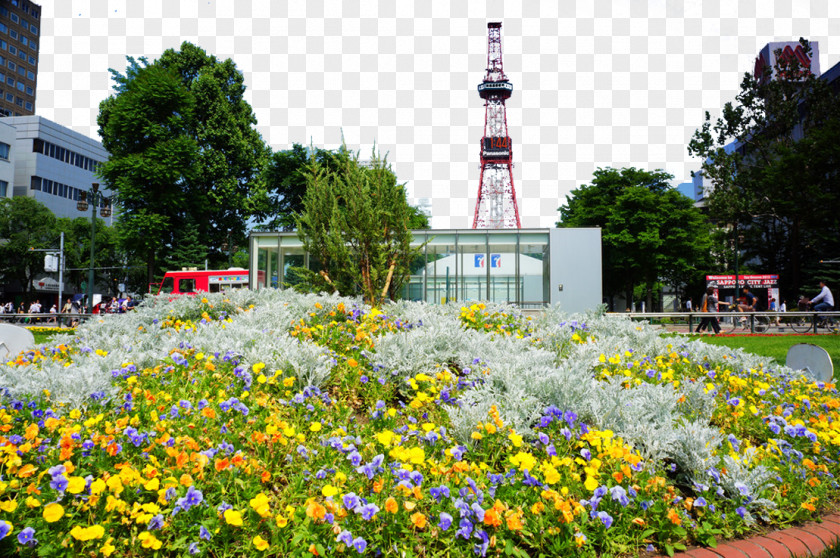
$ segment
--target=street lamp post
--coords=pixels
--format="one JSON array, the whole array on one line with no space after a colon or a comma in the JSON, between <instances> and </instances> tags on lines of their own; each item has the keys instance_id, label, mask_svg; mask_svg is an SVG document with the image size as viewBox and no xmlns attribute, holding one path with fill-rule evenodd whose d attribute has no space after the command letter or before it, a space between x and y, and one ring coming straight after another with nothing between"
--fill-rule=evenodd
<instances>
[{"instance_id":1,"label":"street lamp post","mask_svg":"<svg viewBox=\"0 0 840 558\"><path fill-rule=\"evenodd\" d=\"M99 191L99 183L92 183L91 189L87 191L81 191L77 207L78 211L86 211L89 204L91 208L91 240L89 270L88 276L87 295L88 310L92 312L93 301L94 269L95 243L96 208L102 201L107 202L100 209L100 215L104 218L111 216L110 198L105 197L103 193Z\"/></svg>"}]
</instances>

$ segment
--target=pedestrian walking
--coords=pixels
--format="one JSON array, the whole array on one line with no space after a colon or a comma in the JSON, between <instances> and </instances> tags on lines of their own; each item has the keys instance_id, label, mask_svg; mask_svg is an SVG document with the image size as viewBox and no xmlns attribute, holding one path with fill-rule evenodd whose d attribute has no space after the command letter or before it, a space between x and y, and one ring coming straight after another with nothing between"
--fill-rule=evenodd
<instances>
[{"instance_id":1,"label":"pedestrian walking","mask_svg":"<svg viewBox=\"0 0 840 558\"><path fill-rule=\"evenodd\" d=\"M716 316L705 315L705 314L718 313L718 301L714 294L714 287L708 287L705 294L703 295L701 303L701 311L704 315L700 322L697 329L697 333L701 333L709 327L713 329L715 334L719 333L721 329L718 320Z\"/></svg>"}]
</instances>

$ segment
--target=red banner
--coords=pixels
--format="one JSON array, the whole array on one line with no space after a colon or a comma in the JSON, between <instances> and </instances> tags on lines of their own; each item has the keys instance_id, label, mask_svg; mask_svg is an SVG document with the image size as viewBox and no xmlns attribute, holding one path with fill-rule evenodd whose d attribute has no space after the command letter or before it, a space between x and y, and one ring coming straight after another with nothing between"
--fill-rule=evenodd
<instances>
[{"instance_id":1,"label":"red banner","mask_svg":"<svg viewBox=\"0 0 840 558\"><path fill-rule=\"evenodd\" d=\"M752 275L744 275L738 274L738 287L766 288L772 288L778 285L778 274ZM735 286L735 275L706 275L707 286L718 287L731 287Z\"/></svg>"}]
</instances>

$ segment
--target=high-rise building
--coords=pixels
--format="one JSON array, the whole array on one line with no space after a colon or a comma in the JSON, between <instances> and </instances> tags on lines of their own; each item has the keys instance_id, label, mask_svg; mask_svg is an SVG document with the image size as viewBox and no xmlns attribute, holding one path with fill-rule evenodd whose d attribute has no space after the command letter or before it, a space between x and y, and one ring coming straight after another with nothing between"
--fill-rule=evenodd
<instances>
[{"instance_id":1,"label":"high-rise building","mask_svg":"<svg viewBox=\"0 0 840 558\"><path fill-rule=\"evenodd\" d=\"M13 168L13 182L7 186L7 195L11 188L11 196L31 196L48 207L57 217L76 218L90 216L88 211L78 209L78 202L82 200L82 194L101 181L95 174L99 165L110 157L99 142L42 117L30 115L0 119L0 180L4 180L2 173L6 166L2 156L7 149L3 144L10 144L8 157ZM101 200L101 207L110 209L111 191L103 187L105 199ZM14 130L14 141L4 140L7 126ZM113 215L105 222L112 225Z\"/></svg>"},{"instance_id":2,"label":"high-rise building","mask_svg":"<svg viewBox=\"0 0 840 558\"><path fill-rule=\"evenodd\" d=\"M37 74L40 38L40 28L41 6L28 0L0 0L0 116L18 116L35 114Z\"/></svg>"}]
</instances>

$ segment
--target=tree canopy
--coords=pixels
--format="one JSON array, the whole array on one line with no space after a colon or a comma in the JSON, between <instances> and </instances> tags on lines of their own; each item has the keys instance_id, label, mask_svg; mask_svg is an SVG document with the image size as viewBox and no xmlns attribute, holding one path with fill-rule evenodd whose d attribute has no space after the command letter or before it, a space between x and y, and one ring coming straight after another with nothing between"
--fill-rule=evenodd
<instances>
[{"instance_id":1,"label":"tree canopy","mask_svg":"<svg viewBox=\"0 0 840 558\"><path fill-rule=\"evenodd\" d=\"M652 308L654 286L663 280L680 287L692 282L692 278L706 268L710 246L709 227L704 217L693 205L692 201L671 187L669 183L673 176L663 171L649 171L633 168L599 168L595 172L591 183L572 191L561 208L558 227L600 227L602 231L602 261L604 292L609 296L623 294L629 305L632 300L635 288L641 286L647 295L647 308Z\"/></svg>"},{"instance_id":2,"label":"tree canopy","mask_svg":"<svg viewBox=\"0 0 840 558\"><path fill-rule=\"evenodd\" d=\"M356 155L343 147L333 155L329 165L325 165L319 157L311 156L305 170L306 188L297 225L305 249L317 262L320 274L309 278L309 284L321 289L336 291L344 295L361 295L368 303L379 304L386 298L396 298L410 275L410 264L419 252L410 247L411 239L410 225L412 217L418 215L407 202L404 186L399 184L389 165L374 152L369 162L361 163Z\"/></svg>"},{"instance_id":3,"label":"tree canopy","mask_svg":"<svg viewBox=\"0 0 840 558\"><path fill-rule=\"evenodd\" d=\"M307 188L307 170L311 159L315 158L327 171L337 171L342 159L338 152L312 146L308 148L296 143L290 149L274 152L265 170L265 188L269 200L265 208L255 215L263 220L256 228L271 231L292 231L297 225L297 219L303 208L303 198ZM429 227L428 219L418 208L411 206L409 228L414 229L423 229Z\"/></svg>"},{"instance_id":4,"label":"tree canopy","mask_svg":"<svg viewBox=\"0 0 840 558\"><path fill-rule=\"evenodd\" d=\"M840 145L836 139L840 130L840 103L828 84L803 67L797 58L777 54L776 66L760 76L745 74L736 100L725 105L720 117L713 121L708 111L701 128L696 131L689 145L689 153L703 158L702 172L712 185L707 197L709 217L731 230L737 230L743 260L765 273L778 273L783 296L790 297L816 287L819 278L832 274L835 281L840 280L837 266L820 265L820 260L840 257L840 214L836 211L840 204ZM805 51L811 55L808 41L800 40Z\"/></svg>"},{"instance_id":5,"label":"tree canopy","mask_svg":"<svg viewBox=\"0 0 840 558\"><path fill-rule=\"evenodd\" d=\"M16 280L24 294L24 298L28 300L32 282L37 274L44 271L44 252L30 250L30 248L41 249L58 247L58 235L55 216L46 206L29 196L17 196L10 198L0 198L0 252L0 268L6 280Z\"/></svg>"},{"instance_id":6,"label":"tree canopy","mask_svg":"<svg viewBox=\"0 0 840 558\"><path fill-rule=\"evenodd\" d=\"M244 244L247 218L264 209L267 200L261 176L269 151L255 128L256 120L251 108L244 98L243 76L231 59L222 61L185 41L178 51L169 48L155 61L129 59L125 74L112 71L116 93L101 103L98 117L99 133L111 157L100 169L101 176L117 194L120 212L118 226L120 242L126 250L142 257L147 266L147 280L151 281L179 239L177 231L188 221L193 224L214 265L228 260L222 243Z\"/></svg>"}]
</instances>

